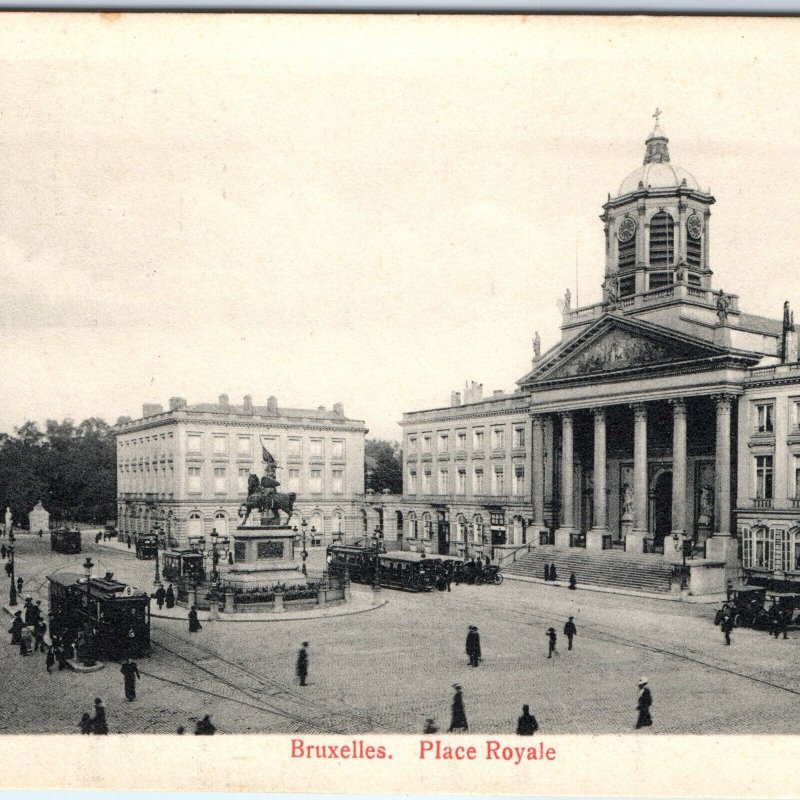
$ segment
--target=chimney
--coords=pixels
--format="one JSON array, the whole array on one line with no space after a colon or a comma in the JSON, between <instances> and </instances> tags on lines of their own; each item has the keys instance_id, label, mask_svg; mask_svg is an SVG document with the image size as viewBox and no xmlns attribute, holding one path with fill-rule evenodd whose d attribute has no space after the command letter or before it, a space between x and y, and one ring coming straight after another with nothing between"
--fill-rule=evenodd
<instances>
[{"instance_id":1,"label":"chimney","mask_svg":"<svg viewBox=\"0 0 800 800\"><path fill-rule=\"evenodd\" d=\"M267 408L270 413L278 413L278 402L276 396L270 396L267 401Z\"/></svg>"},{"instance_id":2,"label":"chimney","mask_svg":"<svg viewBox=\"0 0 800 800\"><path fill-rule=\"evenodd\" d=\"M163 413L163 406L160 404L151 403L147 403L142 405L142 416L147 417L162 413Z\"/></svg>"},{"instance_id":3,"label":"chimney","mask_svg":"<svg viewBox=\"0 0 800 800\"><path fill-rule=\"evenodd\" d=\"M493 396L496 397L503 396L504 392L502 389L498 389L493 391Z\"/></svg>"},{"instance_id":4,"label":"chimney","mask_svg":"<svg viewBox=\"0 0 800 800\"><path fill-rule=\"evenodd\" d=\"M245 414L253 414L253 410L252 397L251 395L245 395L243 399L243 410Z\"/></svg>"},{"instance_id":5,"label":"chimney","mask_svg":"<svg viewBox=\"0 0 800 800\"><path fill-rule=\"evenodd\" d=\"M478 402L482 400L483 394L483 383L479 384L473 380L471 383L471 390L472 398L473 402Z\"/></svg>"},{"instance_id":6,"label":"chimney","mask_svg":"<svg viewBox=\"0 0 800 800\"><path fill-rule=\"evenodd\" d=\"M461 406L461 393L457 391L452 391L451 394L451 404L450 402L451 407Z\"/></svg>"},{"instance_id":7,"label":"chimney","mask_svg":"<svg viewBox=\"0 0 800 800\"><path fill-rule=\"evenodd\" d=\"M113 572L107 571L105 574L104 580L108 582L111 582L113 578Z\"/></svg>"},{"instance_id":8,"label":"chimney","mask_svg":"<svg viewBox=\"0 0 800 800\"><path fill-rule=\"evenodd\" d=\"M333 409L335 414L340 417L344 417L344 407L342 402L338 402L334 404Z\"/></svg>"},{"instance_id":9,"label":"chimney","mask_svg":"<svg viewBox=\"0 0 800 800\"><path fill-rule=\"evenodd\" d=\"M169 401L169 407L170 411L175 411L182 408L186 407L187 403L186 399L181 397L171 397Z\"/></svg>"},{"instance_id":10,"label":"chimney","mask_svg":"<svg viewBox=\"0 0 800 800\"><path fill-rule=\"evenodd\" d=\"M226 394L221 394L218 399L218 403L221 408L225 410L229 409L229 396Z\"/></svg>"}]
</instances>

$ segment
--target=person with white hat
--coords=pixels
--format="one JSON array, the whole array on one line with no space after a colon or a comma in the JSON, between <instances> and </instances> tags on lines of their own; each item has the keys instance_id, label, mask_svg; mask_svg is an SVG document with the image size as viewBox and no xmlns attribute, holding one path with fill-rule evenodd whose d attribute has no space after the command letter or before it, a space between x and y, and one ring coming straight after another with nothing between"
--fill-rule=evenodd
<instances>
[{"instance_id":1,"label":"person with white hat","mask_svg":"<svg viewBox=\"0 0 800 800\"><path fill-rule=\"evenodd\" d=\"M650 713L650 708L652 704L652 695L649 688L647 678L642 677L638 684L639 689L637 706L638 716L635 728L648 727L653 725Z\"/></svg>"}]
</instances>

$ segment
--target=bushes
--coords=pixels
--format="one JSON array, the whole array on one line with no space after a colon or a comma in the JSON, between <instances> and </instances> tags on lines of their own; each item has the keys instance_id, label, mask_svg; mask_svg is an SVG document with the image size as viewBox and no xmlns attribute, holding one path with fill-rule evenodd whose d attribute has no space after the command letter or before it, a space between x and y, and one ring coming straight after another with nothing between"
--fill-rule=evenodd
<instances>
[{"instance_id":1,"label":"bushes","mask_svg":"<svg viewBox=\"0 0 800 800\"><path fill-rule=\"evenodd\" d=\"M274 602L276 591L283 591L284 601L308 599L316 599L319 591L319 583L310 582L306 584L287 586L279 583L269 588L241 589L233 588L234 601L236 605L263 603L269 603Z\"/></svg>"}]
</instances>

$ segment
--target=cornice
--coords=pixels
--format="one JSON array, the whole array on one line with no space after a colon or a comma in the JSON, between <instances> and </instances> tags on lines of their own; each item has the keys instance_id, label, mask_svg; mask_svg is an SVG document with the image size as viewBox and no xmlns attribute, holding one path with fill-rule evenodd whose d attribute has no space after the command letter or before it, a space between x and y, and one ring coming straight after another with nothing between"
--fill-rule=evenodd
<instances>
[{"instance_id":1,"label":"cornice","mask_svg":"<svg viewBox=\"0 0 800 800\"><path fill-rule=\"evenodd\" d=\"M242 419L238 420L221 420L186 417L146 423L130 423L130 427L116 430L116 436L132 433L137 433L157 427L182 424L187 427L222 427L227 428L273 430L271 429L306 431L307 430L348 433L367 433L368 429L363 424L342 422L329 424L297 423L270 421L262 421Z\"/></svg>"}]
</instances>

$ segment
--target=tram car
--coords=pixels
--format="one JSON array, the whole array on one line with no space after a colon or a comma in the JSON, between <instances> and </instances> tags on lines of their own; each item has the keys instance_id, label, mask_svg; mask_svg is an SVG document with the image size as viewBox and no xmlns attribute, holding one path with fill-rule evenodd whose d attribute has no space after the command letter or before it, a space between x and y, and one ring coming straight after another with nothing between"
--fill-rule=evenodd
<instances>
[{"instance_id":1,"label":"tram car","mask_svg":"<svg viewBox=\"0 0 800 800\"><path fill-rule=\"evenodd\" d=\"M76 529L59 528L51 531L51 550L56 552L72 554L81 552L81 531Z\"/></svg>"},{"instance_id":2,"label":"tram car","mask_svg":"<svg viewBox=\"0 0 800 800\"><path fill-rule=\"evenodd\" d=\"M418 592L423 591L430 591L436 587L439 576L439 561L427 558L424 554L409 552L397 551L378 555L378 582L380 586Z\"/></svg>"},{"instance_id":3,"label":"tram car","mask_svg":"<svg viewBox=\"0 0 800 800\"><path fill-rule=\"evenodd\" d=\"M204 567L204 555L196 550L189 549L178 551L174 550L164 553L162 574L165 580L174 583L200 584L206 580L206 573Z\"/></svg>"},{"instance_id":4,"label":"tram car","mask_svg":"<svg viewBox=\"0 0 800 800\"><path fill-rule=\"evenodd\" d=\"M327 549L327 557L328 571L334 575L344 575L345 571L349 574L350 580L355 583L371 583L374 579L376 554L374 550L369 550L363 547L342 545L330 545Z\"/></svg>"},{"instance_id":5,"label":"tram car","mask_svg":"<svg viewBox=\"0 0 800 800\"><path fill-rule=\"evenodd\" d=\"M146 592L114 580L110 573L103 578L92 577L88 580L80 574L57 573L48 576L50 607L50 636L62 637L66 643L78 642L89 648L93 657L104 659L122 659L128 656L142 656L150 651L150 597Z\"/></svg>"},{"instance_id":6,"label":"tram car","mask_svg":"<svg viewBox=\"0 0 800 800\"><path fill-rule=\"evenodd\" d=\"M155 559L158 548L158 537L154 534L145 534L137 537L136 542L136 555L137 559L144 560Z\"/></svg>"}]
</instances>

